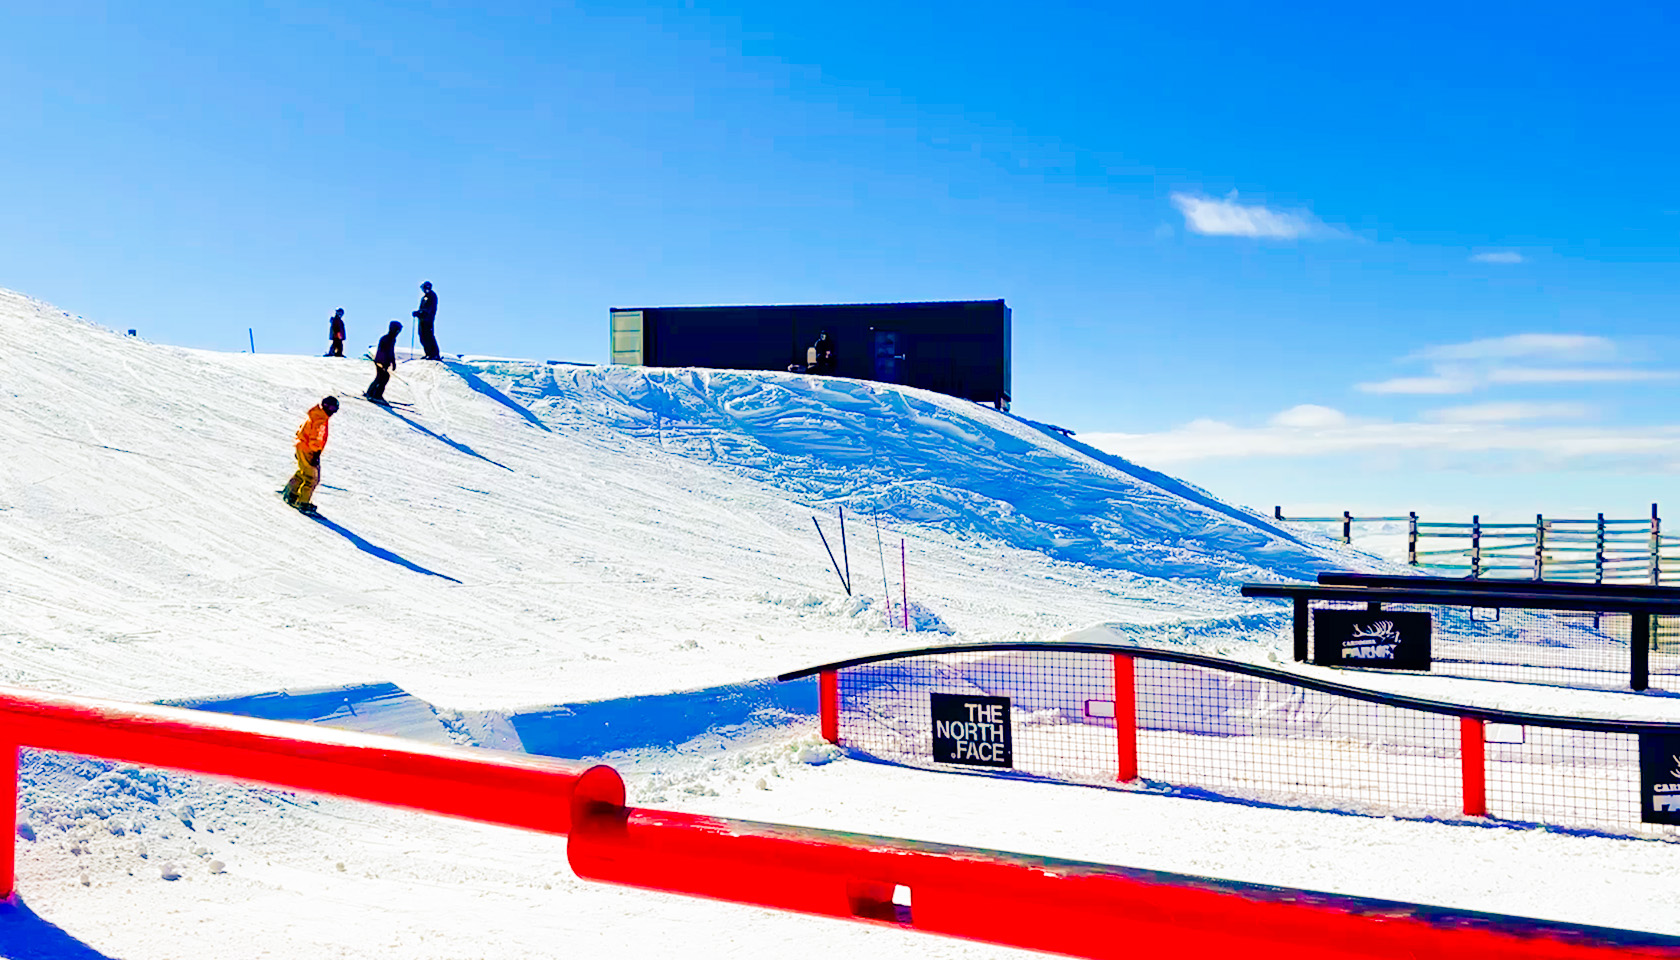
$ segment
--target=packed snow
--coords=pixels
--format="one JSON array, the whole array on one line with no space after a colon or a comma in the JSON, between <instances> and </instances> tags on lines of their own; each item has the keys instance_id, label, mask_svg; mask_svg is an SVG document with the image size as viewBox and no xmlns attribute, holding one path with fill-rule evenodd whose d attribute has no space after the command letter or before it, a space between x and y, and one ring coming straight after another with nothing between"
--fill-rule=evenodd
<instances>
[{"instance_id":1,"label":"packed snow","mask_svg":"<svg viewBox=\"0 0 1680 960\"><path fill-rule=\"evenodd\" d=\"M9 451L0 494L0 683L62 692L186 704L459 744L606 759L626 773L633 803L1680 934L1672 845L1494 827L1360 817L930 772L858 761L816 738L811 687L764 682L781 671L880 650L952 642L1104 637L1266 658L1283 649L1287 609L1239 597L1242 581L1308 578L1325 569L1391 567L1005 413L912 388L793 374L600 367L473 357L401 363L386 396L413 406L386 409L355 399L373 375L366 360L203 352L125 337L18 294L0 292L0 423ZM0 949L6 956L93 958L656 956L830 956L1005 957L1024 953L888 929L586 884L566 871L563 839L77 757L26 751L19 784L19 897L4 909ZM292 472L291 437L309 407L329 392L346 398L324 457L319 522L286 509L275 493ZM851 584L847 593L811 521L814 514ZM1534 882L1567 861L1571 882Z\"/></svg>"}]
</instances>

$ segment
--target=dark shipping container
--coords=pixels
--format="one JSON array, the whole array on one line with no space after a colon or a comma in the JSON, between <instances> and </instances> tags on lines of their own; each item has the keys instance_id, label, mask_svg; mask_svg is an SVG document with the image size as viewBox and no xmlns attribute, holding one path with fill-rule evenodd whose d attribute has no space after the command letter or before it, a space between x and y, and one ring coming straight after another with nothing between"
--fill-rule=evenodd
<instances>
[{"instance_id":1,"label":"dark shipping container","mask_svg":"<svg viewBox=\"0 0 1680 960\"><path fill-rule=\"evenodd\" d=\"M1011 397L1011 312L1003 300L872 304L619 308L610 309L612 362L665 367L703 367L751 370L785 370L806 364L809 348L825 330L836 352L836 376L903 384L1008 408Z\"/></svg>"}]
</instances>

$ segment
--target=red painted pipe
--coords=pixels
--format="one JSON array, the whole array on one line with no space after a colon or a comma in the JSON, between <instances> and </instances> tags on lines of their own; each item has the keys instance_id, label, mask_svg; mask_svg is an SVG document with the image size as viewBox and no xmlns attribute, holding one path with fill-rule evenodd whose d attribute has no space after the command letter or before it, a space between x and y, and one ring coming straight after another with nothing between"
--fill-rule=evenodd
<instances>
[{"instance_id":1,"label":"red painted pipe","mask_svg":"<svg viewBox=\"0 0 1680 960\"><path fill-rule=\"evenodd\" d=\"M1136 780L1138 776L1138 757L1135 680L1135 665L1132 656L1117 653L1113 658L1113 688L1118 770L1117 779L1121 783Z\"/></svg>"},{"instance_id":2,"label":"red painted pipe","mask_svg":"<svg viewBox=\"0 0 1680 960\"><path fill-rule=\"evenodd\" d=\"M837 671L829 670L819 673L819 704L820 730L822 738L829 743L839 743L839 721L840 709Z\"/></svg>"},{"instance_id":3,"label":"red painted pipe","mask_svg":"<svg viewBox=\"0 0 1680 960\"><path fill-rule=\"evenodd\" d=\"M391 737L344 731L314 725L229 716L177 708L132 704L0 688L0 726L8 743L162 767L332 795L557 834L569 831L572 788L586 771L583 767L523 756L420 744ZM13 891L12 851L15 822L0 843L0 897ZM6 747L10 765L0 760L0 782L16 784L16 748Z\"/></svg>"},{"instance_id":4,"label":"red painted pipe","mask_svg":"<svg viewBox=\"0 0 1680 960\"><path fill-rule=\"evenodd\" d=\"M1461 774L1463 811L1466 816L1487 817L1486 789L1485 736L1485 724L1482 719L1473 717L1461 717Z\"/></svg>"},{"instance_id":5,"label":"red painted pipe","mask_svg":"<svg viewBox=\"0 0 1680 960\"><path fill-rule=\"evenodd\" d=\"M622 785L603 780L599 794L583 783L578 786L567 859L581 878L866 922L889 923L931 933L1080 957L1133 958L1157 954L1191 958L1288 956L1293 960L1414 960L1421 957L1490 960L1624 960L1645 957L1680 958L1680 939L1214 880L983 850L622 807Z\"/></svg>"}]
</instances>

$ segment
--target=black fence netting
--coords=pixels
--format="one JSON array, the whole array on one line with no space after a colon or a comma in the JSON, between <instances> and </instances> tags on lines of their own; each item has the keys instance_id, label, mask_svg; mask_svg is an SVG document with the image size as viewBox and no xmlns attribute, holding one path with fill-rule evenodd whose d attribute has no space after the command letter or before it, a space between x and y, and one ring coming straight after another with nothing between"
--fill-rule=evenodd
<instances>
[{"instance_id":1,"label":"black fence netting","mask_svg":"<svg viewBox=\"0 0 1680 960\"><path fill-rule=\"evenodd\" d=\"M1370 814L1452 819L1474 815L1521 823L1649 837L1680 838L1680 827L1653 822L1642 807L1641 734L1680 737L1680 726L1507 713L1383 693L1194 654L1124 648L1017 647L923 651L834 666L836 739L849 750L890 762L953 772L1013 775Z\"/></svg>"},{"instance_id":2,"label":"black fence netting","mask_svg":"<svg viewBox=\"0 0 1680 960\"><path fill-rule=\"evenodd\" d=\"M1432 652L1428 672L1443 675L1593 689L1628 690L1632 650L1633 614L1625 612L1596 612L1402 603L1384 603L1384 612L1421 612L1429 615L1432 631ZM1661 648L1651 645L1648 683L1652 689L1680 690L1680 644L1670 640ZM1312 600L1312 610L1366 610L1365 601ZM1309 619L1309 661L1320 661L1315 617Z\"/></svg>"}]
</instances>

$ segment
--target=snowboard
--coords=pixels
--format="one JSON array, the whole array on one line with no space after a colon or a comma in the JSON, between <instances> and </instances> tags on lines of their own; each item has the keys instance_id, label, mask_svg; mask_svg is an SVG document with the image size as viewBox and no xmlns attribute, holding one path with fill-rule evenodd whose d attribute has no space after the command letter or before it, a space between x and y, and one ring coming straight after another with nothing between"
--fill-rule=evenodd
<instances>
[{"instance_id":1,"label":"snowboard","mask_svg":"<svg viewBox=\"0 0 1680 960\"><path fill-rule=\"evenodd\" d=\"M285 492L282 488L277 494L287 506L296 512L312 519L324 519L317 510L307 512L299 509L294 505L285 500Z\"/></svg>"}]
</instances>

